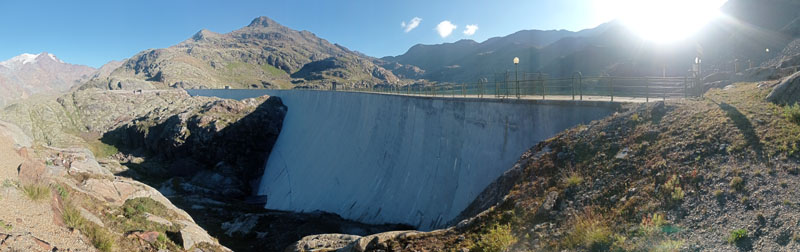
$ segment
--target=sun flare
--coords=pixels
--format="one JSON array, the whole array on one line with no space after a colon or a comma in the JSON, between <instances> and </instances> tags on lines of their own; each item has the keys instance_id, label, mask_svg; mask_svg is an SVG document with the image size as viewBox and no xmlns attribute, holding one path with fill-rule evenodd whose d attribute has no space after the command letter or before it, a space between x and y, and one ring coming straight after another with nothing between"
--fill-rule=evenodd
<instances>
[{"instance_id":1,"label":"sun flare","mask_svg":"<svg viewBox=\"0 0 800 252\"><path fill-rule=\"evenodd\" d=\"M719 9L726 0L613 0L603 2L608 11L616 13L617 18L633 31L645 39L659 43L668 43L684 39L692 35L710 21L719 16Z\"/></svg>"}]
</instances>

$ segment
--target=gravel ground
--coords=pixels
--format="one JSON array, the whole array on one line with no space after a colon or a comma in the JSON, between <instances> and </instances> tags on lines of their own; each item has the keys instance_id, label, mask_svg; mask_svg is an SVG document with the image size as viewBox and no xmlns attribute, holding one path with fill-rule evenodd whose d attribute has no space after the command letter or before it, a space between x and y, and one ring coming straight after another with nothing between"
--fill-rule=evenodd
<instances>
[{"instance_id":1,"label":"gravel ground","mask_svg":"<svg viewBox=\"0 0 800 252\"><path fill-rule=\"evenodd\" d=\"M12 249L10 250L21 249L27 251L41 249L41 244L37 247L24 247L35 237L55 247L60 251L95 251L91 244L85 241L81 235L55 223L55 217L49 201L34 202L25 196L22 191L12 184L17 180L17 168L23 160L17 153L14 147L14 142L0 131L0 180L2 184L0 188L0 220L5 224L0 230L0 238L9 235L20 238L15 240L10 238L0 239L0 250ZM14 241L20 243L15 245Z\"/></svg>"}]
</instances>

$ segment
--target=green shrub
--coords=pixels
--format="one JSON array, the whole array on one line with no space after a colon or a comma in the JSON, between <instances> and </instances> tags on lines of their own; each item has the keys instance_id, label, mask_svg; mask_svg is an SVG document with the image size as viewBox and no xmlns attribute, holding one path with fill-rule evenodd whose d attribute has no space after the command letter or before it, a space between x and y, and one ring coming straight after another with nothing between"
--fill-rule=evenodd
<instances>
[{"instance_id":1,"label":"green shrub","mask_svg":"<svg viewBox=\"0 0 800 252\"><path fill-rule=\"evenodd\" d=\"M743 178L737 176L732 179L729 184L731 188L737 191L742 191L744 188L744 182Z\"/></svg>"},{"instance_id":2,"label":"green shrub","mask_svg":"<svg viewBox=\"0 0 800 252\"><path fill-rule=\"evenodd\" d=\"M674 240L664 240L659 243L653 248L649 251L658 252L671 252L680 251L684 244L684 241Z\"/></svg>"},{"instance_id":3,"label":"green shrub","mask_svg":"<svg viewBox=\"0 0 800 252\"><path fill-rule=\"evenodd\" d=\"M18 187L18 182L13 180L8 179L4 179L2 185L3 188L16 187Z\"/></svg>"},{"instance_id":4,"label":"green shrub","mask_svg":"<svg viewBox=\"0 0 800 252\"><path fill-rule=\"evenodd\" d=\"M500 252L507 251L517 240L512 234L510 225L501 225L495 224L485 233L481 235L479 240L476 243L476 247L475 247L478 251L491 252Z\"/></svg>"},{"instance_id":5,"label":"green shrub","mask_svg":"<svg viewBox=\"0 0 800 252\"><path fill-rule=\"evenodd\" d=\"M796 103L793 105L788 105L784 107L784 116L791 122L798 124L800 124L800 104Z\"/></svg>"},{"instance_id":6,"label":"green shrub","mask_svg":"<svg viewBox=\"0 0 800 252\"><path fill-rule=\"evenodd\" d=\"M639 228L643 235L648 236L653 234L657 231L660 231L662 227L667 223L665 219L663 214L655 213L650 217L646 216L643 218Z\"/></svg>"},{"instance_id":7,"label":"green shrub","mask_svg":"<svg viewBox=\"0 0 800 252\"><path fill-rule=\"evenodd\" d=\"M66 203L62 212L62 218L66 226L80 230L84 234L91 240L94 247L101 251L107 252L112 251L115 246L115 241L113 236L101 227L86 220L81 214L79 210L70 203Z\"/></svg>"},{"instance_id":8,"label":"green shrub","mask_svg":"<svg viewBox=\"0 0 800 252\"><path fill-rule=\"evenodd\" d=\"M55 187L55 189L59 196L62 200L68 200L69 193L62 185L58 184L56 184Z\"/></svg>"},{"instance_id":9,"label":"green shrub","mask_svg":"<svg viewBox=\"0 0 800 252\"><path fill-rule=\"evenodd\" d=\"M731 243L736 243L746 238L747 238L748 234L747 235L747 230L743 229L738 229L731 231L731 232L728 238L728 242Z\"/></svg>"},{"instance_id":10,"label":"green shrub","mask_svg":"<svg viewBox=\"0 0 800 252\"><path fill-rule=\"evenodd\" d=\"M608 249L614 240L613 238L613 234L606 220L601 216L590 211L586 211L582 216L577 216L574 222L572 232L567 237L565 241L567 246L572 247L576 247L581 246L589 249L593 251L604 251Z\"/></svg>"},{"instance_id":11,"label":"green shrub","mask_svg":"<svg viewBox=\"0 0 800 252\"><path fill-rule=\"evenodd\" d=\"M45 199L49 197L50 193L50 189L48 186L39 184L31 184L29 185L23 185L22 189L25 195L30 199L34 201L40 201Z\"/></svg>"},{"instance_id":12,"label":"green shrub","mask_svg":"<svg viewBox=\"0 0 800 252\"><path fill-rule=\"evenodd\" d=\"M79 210L78 210L70 204L66 204L62 213L62 217L66 226L73 228L79 229L83 226L86 221L82 216Z\"/></svg>"},{"instance_id":13,"label":"green shrub","mask_svg":"<svg viewBox=\"0 0 800 252\"><path fill-rule=\"evenodd\" d=\"M2 220L0 220L0 228L3 228L5 231L10 232L13 230L13 225L11 223L7 223Z\"/></svg>"},{"instance_id":14,"label":"green shrub","mask_svg":"<svg viewBox=\"0 0 800 252\"><path fill-rule=\"evenodd\" d=\"M158 249L161 250L166 250L168 246L168 240L164 233L159 233L159 235L157 237L157 241L156 241Z\"/></svg>"},{"instance_id":15,"label":"green shrub","mask_svg":"<svg viewBox=\"0 0 800 252\"><path fill-rule=\"evenodd\" d=\"M674 175L670 177L670 178L664 185L664 191L672 202L675 203L683 200L685 196L685 192L682 189L680 185L680 181L677 175Z\"/></svg>"},{"instance_id":16,"label":"green shrub","mask_svg":"<svg viewBox=\"0 0 800 252\"><path fill-rule=\"evenodd\" d=\"M564 180L566 187L572 187L577 186L583 183L584 179L578 173L572 172L574 173L570 173Z\"/></svg>"},{"instance_id":17,"label":"green shrub","mask_svg":"<svg viewBox=\"0 0 800 252\"><path fill-rule=\"evenodd\" d=\"M115 247L115 242L114 237L110 234L104 229L93 224L87 226L85 232L86 234L92 241L93 246L99 250L104 252L113 251L114 245Z\"/></svg>"}]
</instances>

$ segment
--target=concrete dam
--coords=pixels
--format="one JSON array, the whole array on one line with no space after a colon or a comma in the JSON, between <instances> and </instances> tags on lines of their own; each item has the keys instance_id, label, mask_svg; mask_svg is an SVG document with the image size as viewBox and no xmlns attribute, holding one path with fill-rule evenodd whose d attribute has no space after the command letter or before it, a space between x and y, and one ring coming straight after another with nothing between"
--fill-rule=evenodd
<instances>
[{"instance_id":1,"label":"concrete dam","mask_svg":"<svg viewBox=\"0 0 800 252\"><path fill-rule=\"evenodd\" d=\"M302 90L190 90L189 94L238 99L267 95L278 96L288 108L282 130L268 159L258 192L267 196L266 208L299 212L324 211L338 214L344 218L372 224L397 223L413 225L422 230L442 228L462 211L493 181L512 166L527 149L565 129L610 115L615 112L616 104L605 102L420 97L366 93Z\"/></svg>"}]
</instances>

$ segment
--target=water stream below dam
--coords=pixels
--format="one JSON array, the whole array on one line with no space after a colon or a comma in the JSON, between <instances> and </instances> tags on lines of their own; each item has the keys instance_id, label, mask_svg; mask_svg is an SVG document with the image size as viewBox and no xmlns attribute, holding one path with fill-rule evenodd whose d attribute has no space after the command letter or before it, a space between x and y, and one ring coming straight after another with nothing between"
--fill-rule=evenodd
<instances>
[{"instance_id":1,"label":"water stream below dam","mask_svg":"<svg viewBox=\"0 0 800 252\"><path fill-rule=\"evenodd\" d=\"M233 99L243 99L264 95L279 96L288 109L281 132L266 163L258 194L267 196L266 208L301 212L322 211L338 214L344 218L371 224L395 223L410 224L421 230L441 228L458 216L491 182L513 166L523 152L540 142L568 128L613 114L618 104L599 102L414 97L382 94L304 90L187 90L191 95L212 96Z\"/></svg>"}]
</instances>

